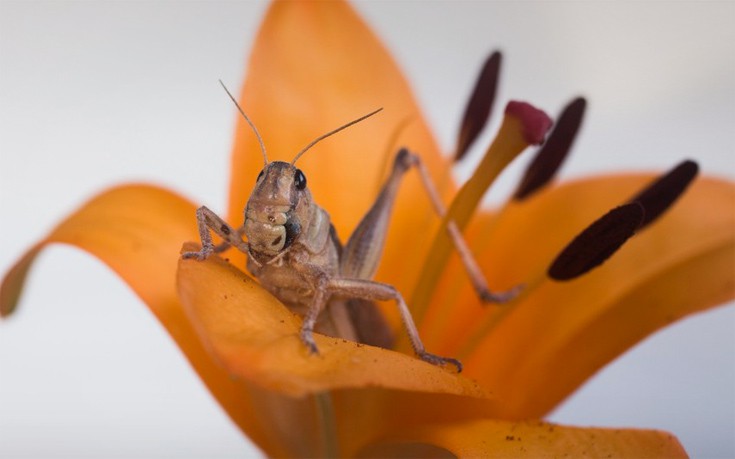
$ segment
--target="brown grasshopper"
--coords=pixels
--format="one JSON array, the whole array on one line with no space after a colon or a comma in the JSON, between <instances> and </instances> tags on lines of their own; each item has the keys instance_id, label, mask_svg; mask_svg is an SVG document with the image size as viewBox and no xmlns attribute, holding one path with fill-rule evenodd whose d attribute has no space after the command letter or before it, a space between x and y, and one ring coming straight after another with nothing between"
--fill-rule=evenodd
<instances>
[{"instance_id":1,"label":"brown grasshopper","mask_svg":"<svg viewBox=\"0 0 735 459\"><path fill-rule=\"evenodd\" d=\"M314 203L303 172L294 165L304 153L318 142L377 113L380 109L352 121L317 138L297 153L292 162L268 161L263 140L254 125L225 86L227 93L259 139L265 165L259 175L244 212L245 222L240 228L233 228L208 208L200 207L196 213L202 245L201 251L184 253L183 257L201 260L233 246L247 255L247 268L263 286L294 312L304 317L300 337L311 353L319 353L312 335L314 331L388 348L392 346L393 334L373 301L395 301L414 350L419 358L436 365L454 364L459 372L463 367L458 360L431 354L425 350L408 307L401 294L393 286L372 280L382 254L391 212L402 176L412 167L416 167L433 206L439 216L443 217L446 211L425 167L418 156L403 148L397 153L389 176L372 206L351 235L346 245L342 245L326 211ZM499 294L490 291L457 226L449 221L448 232L481 299L490 302L505 302L516 295L518 288ZM224 242L215 247L209 229L220 236Z\"/></svg>"}]
</instances>

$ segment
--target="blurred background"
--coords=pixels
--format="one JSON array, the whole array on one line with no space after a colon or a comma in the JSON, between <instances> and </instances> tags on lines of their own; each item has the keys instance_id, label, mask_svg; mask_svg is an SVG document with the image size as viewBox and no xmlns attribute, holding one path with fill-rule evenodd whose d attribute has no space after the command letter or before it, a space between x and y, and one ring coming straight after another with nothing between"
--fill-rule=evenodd
<instances>
[{"instance_id":1,"label":"blurred background","mask_svg":"<svg viewBox=\"0 0 735 459\"><path fill-rule=\"evenodd\" d=\"M14 2L2 0L0 4L0 265L2 274L31 245L80 204L105 188L127 181L152 182L174 190L219 212L224 210L235 111L216 81L220 78L236 91L244 77L246 59L266 2ZM555 115L575 95L588 97L588 116L562 178L619 170L664 170L685 158L697 159L705 173L735 179L732 139L735 117L735 3L731 2L376 2L359 2L355 5L390 48L409 78L442 146L452 149L464 103L484 58L495 48L505 52L496 114L510 98L527 100ZM41 255L30 274L19 312L0 324L0 458L111 457L241 457L259 454L231 423L188 366L187 362L143 304L101 263L77 250L55 245ZM693 457L734 457L735 451L735 311L732 305L685 320L659 332L607 367L550 416L552 421L576 425L652 427L674 432ZM507 171L488 199L497 203L516 181L527 157ZM491 125L478 145L488 145L496 124Z\"/></svg>"}]
</instances>

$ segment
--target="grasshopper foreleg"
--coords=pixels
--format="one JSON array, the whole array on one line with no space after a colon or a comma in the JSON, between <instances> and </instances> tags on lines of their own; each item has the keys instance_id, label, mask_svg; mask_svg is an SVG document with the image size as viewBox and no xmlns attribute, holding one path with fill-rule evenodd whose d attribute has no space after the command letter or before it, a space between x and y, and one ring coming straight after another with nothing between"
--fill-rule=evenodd
<instances>
[{"instance_id":1,"label":"grasshopper foreleg","mask_svg":"<svg viewBox=\"0 0 735 459\"><path fill-rule=\"evenodd\" d=\"M203 205L196 212L199 233L202 245L202 250L195 252L186 252L182 254L182 258L195 258L199 260L203 260L209 257L213 253L218 253L226 250L229 246L233 246L245 253L248 251L248 246L241 238L242 228L234 229L212 211ZM223 243L215 246L210 233L210 229L223 239Z\"/></svg>"},{"instance_id":2,"label":"grasshopper foreleg","mask_svg":"<svg viewBox=\"0 0 735 459\"><path fill-rule=\"evenodd\" d=\"M329 281L326 274L321 273L316 276L316 284L314 290L314 295L310 306L304 317L300 334L301 340L307 347L311 353L318 354L318 349L313 338L313 332L318 316L324 308L329 297L329 293L327 287Z\"/></svg>"}]
</instances>

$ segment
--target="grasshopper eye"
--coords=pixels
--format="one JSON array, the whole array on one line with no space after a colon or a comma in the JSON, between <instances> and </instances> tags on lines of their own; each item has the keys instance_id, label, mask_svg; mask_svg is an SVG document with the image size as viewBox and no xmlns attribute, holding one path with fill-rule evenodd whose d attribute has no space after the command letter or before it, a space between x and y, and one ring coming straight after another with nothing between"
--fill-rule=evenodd
<instances>
[{"instance_id":1,"label":"grasshopper eye","mask_svg":"<svg viewBox=\"0 0 735 459\"><path fill-rule=\"evenodd\" d=\"M264 174L264 170L261 170L256 179L256 183L262 178Z\"/></svg>"},{"instance_id":2,"label":"grasshopper eye","mask_svg":"<svg viewBox=\"0 0 735 459\"><path fill-rule=\"evenodd\" d=\"M298 169L297 169L295 173L294 181L297 189L302 190L306 188L306 178L302 171Z\"/></svg>"}]
</instances>

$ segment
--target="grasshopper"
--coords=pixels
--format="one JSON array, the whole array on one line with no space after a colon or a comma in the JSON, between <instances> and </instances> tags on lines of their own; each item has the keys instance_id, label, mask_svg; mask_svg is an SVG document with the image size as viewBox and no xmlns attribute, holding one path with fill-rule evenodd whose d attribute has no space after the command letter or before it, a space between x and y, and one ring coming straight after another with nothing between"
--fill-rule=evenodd
<instances>
[{"instance_id":1,"label":"grasshopper","mask_svg":"<svg viewBox=\"0 0 735 459\"><path fill-rule=\"evenodd\" d=\"M196 215L202 246L200 251L183 253L182 257L203 260L232 246L246 254L248 271L269 291L294 312L304 317L299 337L312 354L319 353L313 337L314 331L388 348L392 346L393 334L373 301L394 301L398 307L402 321L416 355L423 360L436 365L453 364L460 372L463 365L456 359L439 356L426 351L407 305L399 291L391 285L372 280L381 258L392 208L402 176L413 166L417 169L436 213L443 218L446 211L426 168L418 156L402 148L395 157L391 171L377 198L343 247L340 241L328 213L313 201L304 173L295 166L296 161L316 143L377 113L379 109L320 136L297 153L291 162L268 161L263 140L255 127L226 87L221 84L259 140L264 163L244 212L245 224L235 229L205 206L198 208ZM500 303L513 299L519 288L503 293L494 293L490 291L456 224L450 220L447 230L482 301ZM215 247L210 230L220 236L223 242Z\"/></svg>"}]
</instances>

